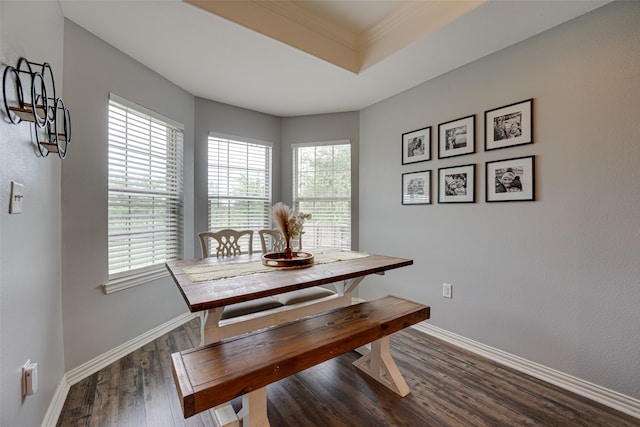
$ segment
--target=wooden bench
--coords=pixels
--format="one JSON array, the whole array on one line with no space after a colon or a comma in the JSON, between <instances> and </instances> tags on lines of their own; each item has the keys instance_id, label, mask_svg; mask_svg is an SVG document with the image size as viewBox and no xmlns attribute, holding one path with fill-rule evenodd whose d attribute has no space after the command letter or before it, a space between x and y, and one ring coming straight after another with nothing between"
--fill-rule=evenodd
<instances>
[{"instance_id":1,"label":"wooden bench","mask_svg":"<svg viewBox=\"0 0 640 427\"><path fill-rule=\"evenodd\" d=\"M430 307L401 298L388 296L377 300L351 305L236 337L230 338L198 348L172 354L173 373L185 418L226 403L239 396L243 396L243 408L239 415L245 426L269 426L266 411L266 386L277 381L372 342L372 351L353 364L361 370L402 396L406 396L410 391L389 353L389 335L430 317Z\"/></svg>"}]
</instances>

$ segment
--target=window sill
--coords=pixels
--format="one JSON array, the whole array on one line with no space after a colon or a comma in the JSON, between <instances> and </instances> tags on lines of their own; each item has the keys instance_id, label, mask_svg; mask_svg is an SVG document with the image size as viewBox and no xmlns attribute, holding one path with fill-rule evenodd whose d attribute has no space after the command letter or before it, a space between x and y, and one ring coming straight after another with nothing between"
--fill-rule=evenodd
<instances>
[{"instance_id":1,"label":"window sill","mask_svg":"<svg viewBox=\"0 0 640 427\"><path fill-rule=\"evenodd\" d=\"M170 274L163 265L140 273L128 275L126 276L111 280L106 284L101 285L105 294L109 294L136 286L168 276Z\"/></svg>"}]
</instances>

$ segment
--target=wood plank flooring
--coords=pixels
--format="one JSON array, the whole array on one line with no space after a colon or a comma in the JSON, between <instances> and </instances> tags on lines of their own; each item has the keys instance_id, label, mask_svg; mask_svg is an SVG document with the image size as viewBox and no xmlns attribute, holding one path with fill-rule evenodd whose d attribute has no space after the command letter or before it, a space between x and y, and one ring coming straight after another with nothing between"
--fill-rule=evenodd
<instances>
[{"instance_id":1,"label":"wood plank flooring","mask_svg":"<svg viewBox=\"0 0 640 427\"><path fill-rule=\"evenodd\" d=\"M267 387L269 419L272 427L372 427L405 426L409 427L446 426L584 426L639 427L640 420L614 410L481 357L409 328L393 335L391 339L392 353L412 392L403 399L359 373L351 364L360 355L351 352L293 376ZM214 426L212 418L206 413L183 419L171 372L170 353L195 347L199 341L199 321L195 319L157 339L71 387L57 425L61 427L90 426L129 426L133 427ZM240 405L240 398L232 402L237 411Z\"/></svg>"}]
</instances>

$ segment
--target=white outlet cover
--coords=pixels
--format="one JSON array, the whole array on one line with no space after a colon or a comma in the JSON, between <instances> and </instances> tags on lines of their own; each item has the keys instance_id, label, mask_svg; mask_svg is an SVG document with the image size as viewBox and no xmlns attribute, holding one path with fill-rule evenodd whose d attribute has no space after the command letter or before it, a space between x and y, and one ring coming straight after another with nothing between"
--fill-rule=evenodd
<instances>
[{"instance_id":1,"label":"white outlet cover","mask_svg":"<svg viewBox=\"0 0 640 427\"><path fill-rule=\"evenodd\" d=\"M23 201L24 195L24 185L11 180L11 192L9 208L9 214L17 214L22 212Z\"/></svg>"},{"instance_id":2,"label":"white outlet cover","mask_svg":"<svg viewBox=\"0 0 640 427\"><path fill-rule=\"evenodd\" d=\"M38 370L37 363L32 363L29 359L25 364L22 369L22 389L23 397L29 396L34 394L38 389Z\"/></svg>"}]
</instances>

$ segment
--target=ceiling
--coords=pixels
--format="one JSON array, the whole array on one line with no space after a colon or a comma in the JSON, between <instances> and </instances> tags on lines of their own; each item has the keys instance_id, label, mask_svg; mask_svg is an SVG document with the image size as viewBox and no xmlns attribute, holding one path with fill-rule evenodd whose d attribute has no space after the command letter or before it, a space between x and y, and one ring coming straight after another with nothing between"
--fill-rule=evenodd
<instances>
[{"instance_id":1,"label":"ceiling","mask_svg":"<svg viewBox=\"0 0 640 427\"><path fill-rule=\"evenodd\" d=\"M590 0L317 0L185 0L58 0L66 17L195 96L283 117L360 110L389 97L588 12L609 2Z\"/></svg>"}]
</instances>

